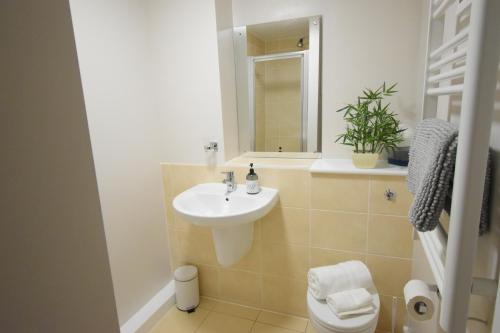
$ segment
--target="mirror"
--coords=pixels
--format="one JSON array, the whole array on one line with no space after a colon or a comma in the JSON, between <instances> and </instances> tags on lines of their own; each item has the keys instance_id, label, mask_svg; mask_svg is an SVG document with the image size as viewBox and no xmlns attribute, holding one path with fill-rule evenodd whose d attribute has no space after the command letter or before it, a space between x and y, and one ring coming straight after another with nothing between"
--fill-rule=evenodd
<instances>
[{"instance_id":1,"label":"mirror","mask_svg":"<svg viewBox=\"0 0 500 333\"><path fill-rule=\"evenodd\" d=\"M238 115L239 144L241 153L248 152L293 153L316 153L321 151L320 115L321 111L320 95L321 61L321 17L316 16L238 27L234 28L234 35Z\"/></svg>"}]
</instances>

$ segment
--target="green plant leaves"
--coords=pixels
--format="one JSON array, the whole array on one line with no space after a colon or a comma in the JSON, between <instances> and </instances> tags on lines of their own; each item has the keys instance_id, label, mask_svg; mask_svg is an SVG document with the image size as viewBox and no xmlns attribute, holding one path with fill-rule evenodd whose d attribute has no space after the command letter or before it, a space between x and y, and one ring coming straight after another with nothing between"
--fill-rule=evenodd
<instances>
[{"instance_id":1,"label":"green plant leaves","mask_svg":"<svg viewBox=\"0 0 500 333\"><path fill-rule=\"evenodd\" d=\"M402 134L406 129L401 128L399 120L395 117L398 115L389 110L390 103L383 104L384 97L391 96L397 92L395 89L397 83L387 87L385 81L383 85L375 90L369 89L365 89L362 96L358 96L357 100L357 104L349 104L336 111L344 113L343 117L347 124L345 133L339 135L335 141L345 145L352 146L355 153L379 153L384 150L390 150L396 148L403 140Z\"/></svg>"}]
</instances>

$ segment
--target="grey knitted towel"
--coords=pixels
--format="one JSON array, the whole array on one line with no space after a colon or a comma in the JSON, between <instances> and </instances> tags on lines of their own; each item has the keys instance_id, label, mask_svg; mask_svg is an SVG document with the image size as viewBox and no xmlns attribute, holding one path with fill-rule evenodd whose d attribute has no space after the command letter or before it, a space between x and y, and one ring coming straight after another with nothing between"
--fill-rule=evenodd
<instances>
[{"instance_id":1,"label":"grey knitted towel","mask_svg":"<svg viewBox=\"0 0 500 333\"><path fill-rule=\"evenodd\" d=\"M418 231L431 231L438 225L441 212L446 208L449 212L452 189L452 184L456 157L458 130L455 125L439 119L426 119L417 126L415 136L410 148L407 180L409 191L414 194L414 200L409 213L409 219ZM491 170L489 157L483 200L479 233L482 234L489 229L489 191L491 180Z\"/></svg>"}]
</instances>

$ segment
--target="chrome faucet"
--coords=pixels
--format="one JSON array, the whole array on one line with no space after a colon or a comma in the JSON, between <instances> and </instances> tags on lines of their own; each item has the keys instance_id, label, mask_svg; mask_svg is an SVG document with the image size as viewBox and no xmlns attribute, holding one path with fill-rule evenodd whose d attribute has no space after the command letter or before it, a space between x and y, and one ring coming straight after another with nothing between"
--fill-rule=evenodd
<instances>
[{"instance_id":1,"label":"chrome faucet","mask_svg":"<svg viewBox=\"0 0 500 333\"><path fill-rule=\"evenodd\" d=\"M237 185L235 181L234 171L227 171L221 173L226 175L225 179L222 182L227 185L226 190L226 194L228 194L236 190Z\"/></svg>"}]
</instances>

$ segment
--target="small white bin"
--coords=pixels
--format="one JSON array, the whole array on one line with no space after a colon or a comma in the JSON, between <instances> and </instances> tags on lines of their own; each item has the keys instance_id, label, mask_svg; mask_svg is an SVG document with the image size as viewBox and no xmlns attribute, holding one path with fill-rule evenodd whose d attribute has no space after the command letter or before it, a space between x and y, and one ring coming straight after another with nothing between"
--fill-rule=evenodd
<instances>
[{"instance_id":1,"label":"small white bin","mask_svg":"<svg viewBox=\"0 0 500 333\"><path fill-rule=\"evenodd\" d=\"M177 268L174 273L175 284L176 298L177 308L182 311L192 312L199 304L199 296L198 273L197 267L190 265L186 265Z\"/></svg>"}]
</instances>

